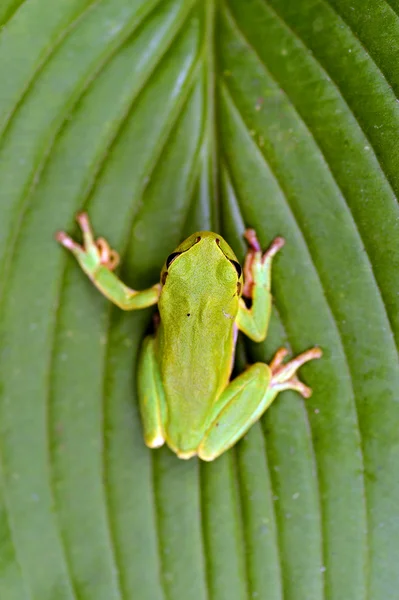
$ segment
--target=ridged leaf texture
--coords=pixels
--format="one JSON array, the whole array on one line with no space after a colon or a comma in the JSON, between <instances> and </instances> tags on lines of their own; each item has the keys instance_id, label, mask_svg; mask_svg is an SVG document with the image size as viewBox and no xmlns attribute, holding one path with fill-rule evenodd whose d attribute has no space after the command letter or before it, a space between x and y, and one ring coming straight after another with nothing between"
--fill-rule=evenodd
<instances>
[{"instance_id":1,"label":"ridged leaf texture","mask_svg":"<svg viewBox=\"0 0 399 600\"><path fill-rule=\"evenodd\" d=\"M0 443L1 472L0 519L0 599L9 600L397 600L399 585L399 276L399 150L399 1L389 0L2 0L0 11ZM74 214L83 209L88 210L97 233L105 236L122 255L121 278L139 289L156 282L165 258L185 236L200 228L221 231L242 260L245 250L242 234L246 226L256 227L264 248L277 233L288 241L275 262L273 277L274 306L270 334L263 345L239 341L238 369L255 360L268 360L281 344L296 353L316 344L323 348L325 357L300 371L315 393L306 402L295 393L284 393L240 444L212 464L179 460L166 449L151 452L143 444L136 394L136 364L141 341L151 322L151 310L126 314L111 306L88 282L71 256L53 240L59 228L78 236Z\"/></svg>"}]
</instances>

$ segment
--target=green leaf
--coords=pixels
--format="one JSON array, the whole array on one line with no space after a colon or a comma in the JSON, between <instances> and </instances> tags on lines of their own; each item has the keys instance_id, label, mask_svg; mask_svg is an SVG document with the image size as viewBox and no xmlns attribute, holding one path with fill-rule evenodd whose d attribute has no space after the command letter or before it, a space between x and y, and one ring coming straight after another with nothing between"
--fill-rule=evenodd
<instances>
[{"instance_id":1,"label":"green leaf","mask_svg":"<svg viewBox=\"0 0 399 600\"><path fill-rule=\"evenodd\" d=\"M0 338L0 598L8 600L247 600L396 600L399 583L397 556L399 545L399 297L398 290L399 248L399 151L399 2L388 0L102 0L3 0L0 10ZM221 231L242 259L245 249L242 236L245 226L256 227L264 248L277 233L288 241L275 263L273 278L274 307L270 334L265 344L239 343L239 361L268 360L281 343L296 353L318 343L325 357L301 371L315 393L306 403L295 393L284 393L238 445L215 462L181 461L165 448L153 452L144 447L137 407L135 364L152 313L122 314L98 294L53 236L59 228L77 234L73 215L87 208L97 233L105 236L122 255L122 278L139 289L156 281L165 258L184 236L199 228Z\"/></svg>"}]
</instances>

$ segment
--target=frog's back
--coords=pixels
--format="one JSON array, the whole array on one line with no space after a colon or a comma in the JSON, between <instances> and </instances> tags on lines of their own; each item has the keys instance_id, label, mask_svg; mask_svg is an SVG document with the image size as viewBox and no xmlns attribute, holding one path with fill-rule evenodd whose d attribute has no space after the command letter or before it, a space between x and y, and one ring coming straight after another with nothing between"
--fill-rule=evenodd
<instances>
[{"instance_id":1,"label":"frog's back","mask_svg":"<svg viewBox=\"0 0 399 600\"><path fill-rule=\"evenodd\" d=\"M166 438L170 446L184 452L195 450L202 438L211 406L228 384L235 341L235 318L237 313L239 292L237 270L225 256L213 238L206 238L204 232L199 233L201 242L193 249L178 256L169 267L159 303L161 323L158 333L158 356L167 406Z\"/></svg>"}]
</instances>

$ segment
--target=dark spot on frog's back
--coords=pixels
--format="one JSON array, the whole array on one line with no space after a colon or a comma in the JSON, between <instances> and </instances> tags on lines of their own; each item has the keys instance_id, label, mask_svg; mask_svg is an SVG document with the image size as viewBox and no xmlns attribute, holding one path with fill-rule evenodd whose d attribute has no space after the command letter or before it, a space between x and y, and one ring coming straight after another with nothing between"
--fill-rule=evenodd
<instances>
[{"instance_id":1,"label":"dark spot on frog's back","mask_svg":"<svg viewBox=\"0 0 399 600\"><path fill-rule=\"evenodd\" d=\"M190 317L191 313L187 313L187 317Z\"/></svg>"}]
</instances>

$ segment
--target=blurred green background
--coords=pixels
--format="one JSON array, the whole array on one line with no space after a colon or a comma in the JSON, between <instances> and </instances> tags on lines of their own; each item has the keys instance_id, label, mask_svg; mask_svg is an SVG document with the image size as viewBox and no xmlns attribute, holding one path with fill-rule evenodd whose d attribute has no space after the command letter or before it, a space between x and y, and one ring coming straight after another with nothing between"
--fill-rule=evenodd
<instances>
[{"instance_id":1,"label":"blurred green background","mask_svg":"<svg viewBox=\"0 0 399 600\"><path fill-rule=\"evenodd\" d=\"M0 60L0 599L14 600L397 600L399 592L399 211L396 197L399 191L399 0L0 0ZM54 240L54 231L64 229L76 236L75 212L87 209L97 233L106 236L122 256L121 276L138 289L156 282L164 260L182 238L199 228L222 232L242 260L244 226L256 227L264 248L277 233L288 241L276 260L273 281L274 308L270 335L263 345L240 341L240 361L268 360L281 343L297 353L315 344L322 346L325 358L303 368L300 375L315 391L309 401L285 392L234 449L211 464L179 460L166 449L150 452L143 444L137 408L135 365L141 340L151 320L151 310L127 315L110 306L88 282L73 260Z\"/></svg>"}]
</instances>

